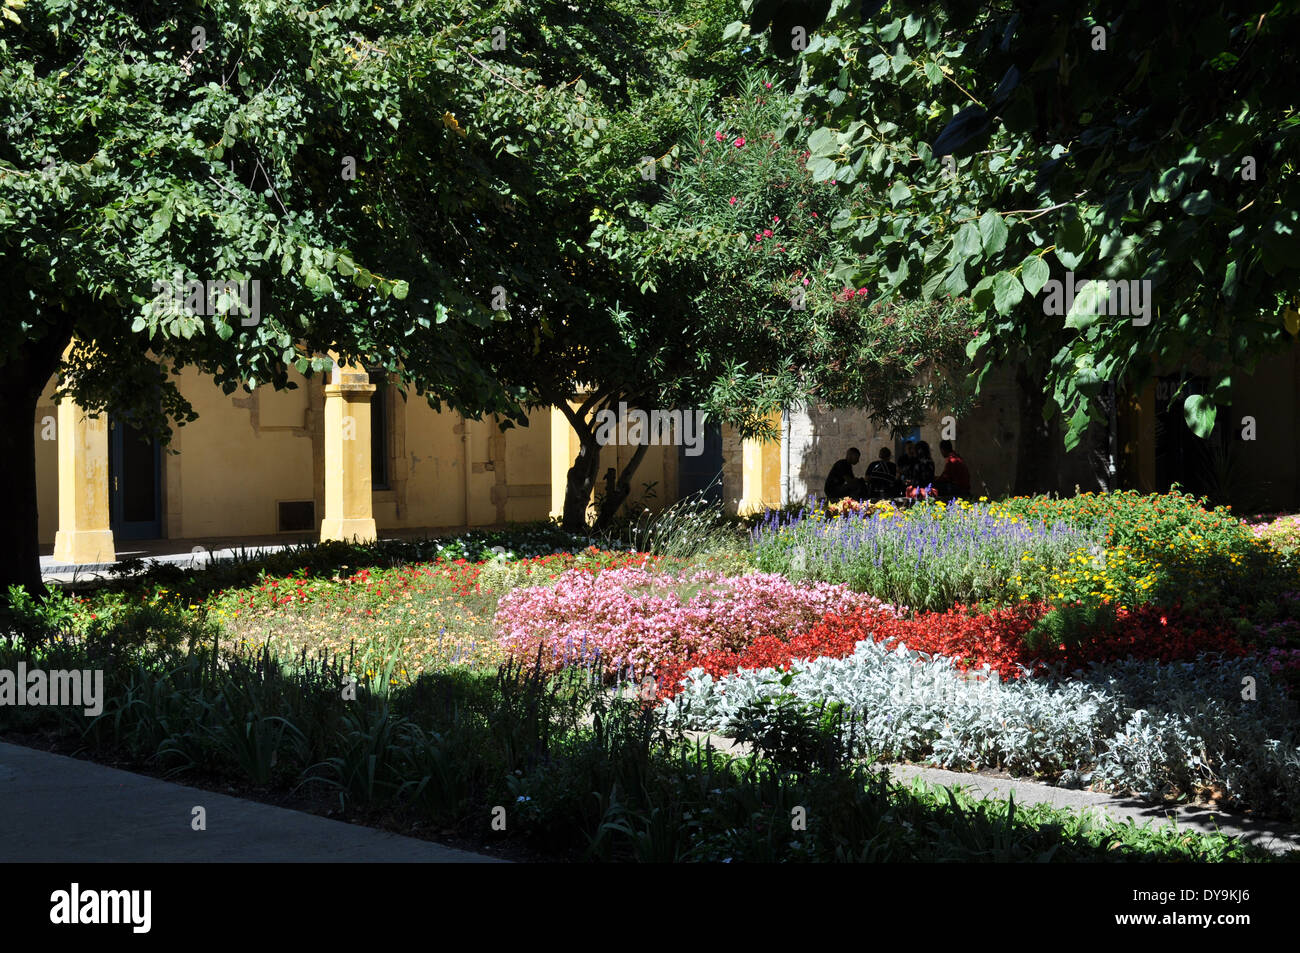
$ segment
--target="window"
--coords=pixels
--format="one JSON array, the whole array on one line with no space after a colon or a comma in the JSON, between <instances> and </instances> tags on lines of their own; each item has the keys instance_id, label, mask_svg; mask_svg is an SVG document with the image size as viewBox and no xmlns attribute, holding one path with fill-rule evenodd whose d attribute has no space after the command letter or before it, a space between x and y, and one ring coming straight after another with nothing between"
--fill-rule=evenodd
<instances>
[{"instance_id":1,"label":"window","mask_svg":"<svg viewBox=\"0 0 1300 953\"><path fill-rule=\"evenodd\" d=\"M370 370L369 380L376 388L371 397L371 465L372 489L383 490L389 489L388 418L389 389L387 371Z\"/></svg>"}]
</instances>

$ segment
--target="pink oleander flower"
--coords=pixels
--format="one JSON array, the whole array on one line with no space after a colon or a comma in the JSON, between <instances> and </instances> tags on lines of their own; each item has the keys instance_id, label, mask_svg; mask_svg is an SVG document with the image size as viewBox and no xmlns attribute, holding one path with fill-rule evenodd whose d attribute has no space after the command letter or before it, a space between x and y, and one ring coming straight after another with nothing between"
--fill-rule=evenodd
<instances>
[{"instance_id":1,"label":"pink oleander flower","mask_svg":"<svg viewBox=\"0 0 1300 953\"><path fill-rule=\"evenodd\" d=\"M738 137L733 143L735 147L740 148L745 145L746 141L743 137Z\"/></svg>"},{"instance_id":2,"label":"pink oleander flower","mask_svg":"<svg viewBox=\"0 0 1300 953\"><path fill-rule=\"evenodd\" d=\"M734 196L729 199L729 204L734 206L737 202L738 198Z\"/></svg>"},{"instance_id":3,"label":"pink oleander flower","mask_svg":"<svg viewBox=\"0 0 1300 953\"><path fill-rule=\"evenodd\" d=\"M716 141L720 142L724 141L725 136L723 132L719 131L715 133L715 137Z\"/></svg>"}]
</instances>

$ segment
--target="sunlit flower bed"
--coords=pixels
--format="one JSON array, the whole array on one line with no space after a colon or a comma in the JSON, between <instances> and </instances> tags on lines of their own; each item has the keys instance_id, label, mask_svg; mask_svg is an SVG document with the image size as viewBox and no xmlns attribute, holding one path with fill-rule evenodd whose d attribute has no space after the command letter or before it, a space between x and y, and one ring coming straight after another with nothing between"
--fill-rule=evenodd
<instances>
[{"instance_id":1,"label":"sunlit flower bed","mask_svg":"<svg viewBox=\"0 0 1300 953\"><path fill-rule=\"evenodd\" d=\"M732 577L709 569L676 576L640 568L611 569L597 575L576 571L565 572L550 586L515 589L501 599L496 617L505 649L523 660L540 659L544 665L593 664L638 676L652 673L678 659L718 650L739 650L764 637L788 640L809 629L828 613L867 609L893 614L894 610L873 597L853 592L844 586L821 583L797 583L767 572Z\"/></svg>"}]
</instances>

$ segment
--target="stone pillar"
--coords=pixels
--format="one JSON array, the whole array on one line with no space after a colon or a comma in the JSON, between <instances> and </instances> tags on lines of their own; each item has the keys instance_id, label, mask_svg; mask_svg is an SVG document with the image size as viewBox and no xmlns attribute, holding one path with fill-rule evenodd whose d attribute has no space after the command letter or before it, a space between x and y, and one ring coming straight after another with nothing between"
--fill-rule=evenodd
<instances>
[{"instance_id":1,"label":"stone pillar","mask_svg":"<svg viewBox=\"0 0 1300 953\"><path fill-rule=\"evenodd\" d=\"M58 405L57 439L58 451L59 526L56 533L53 556L58 563L81 564L115 562L116 558L113 536L110 526L108 417L106 413L92 419L75 403L65 400Z\"/></svg>"},{"instance_id":2,"label":"stone pillar","mask_svg":"<svg viewBox=\"0 0 1300 953\"><path fill-rule=\"evenodd\" d=\"M781 442L779 438L765 442L749 439L742 442L742 496L738 505L738 512L742 515L781 505ZM769 419L779 433L782 423L781 412L774 412Z\"/></svg>"},{"instance_id":3,"label":"stone pillar","mask_svg":"<svg viewBox=\"0 0 1300 953\"><path fill-rule=\"evenodd\" d=\"M324 389L324 457L325 511L321 526L321 542L335 540L368 542L377 539L372 503L370 401L375 388L365 371L356 367L341 368L336 364Z\"/></svg>"}]
</instances>

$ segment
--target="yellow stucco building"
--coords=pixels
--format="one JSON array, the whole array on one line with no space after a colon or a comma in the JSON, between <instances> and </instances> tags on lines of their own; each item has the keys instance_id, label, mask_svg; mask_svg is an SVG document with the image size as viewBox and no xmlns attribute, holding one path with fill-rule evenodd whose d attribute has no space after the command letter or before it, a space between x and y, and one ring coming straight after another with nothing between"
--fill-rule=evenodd
<instances>
[{"instance_id":1,"label":"yellow stucco building","mask_svg":"<svg viewBox=\"0 0 1300 953\"><path fill-rule=\"evenodd\" d=\"M378 374L338 366L326 378L293 376L296 389L277 391L268 386L228 395L192 368L176 380L199 419L175 430L167 448L107 415L92 419L73 403L54 404L54 379L46 386L35 420L40 544L59 564L111 562L133 540L205 541L260 537L350 539L541 520L561 514L567 473L578 450L578 438L559 410L532 412L528 426L501 431L494 419L475 420L431 409L422 398L407 398ZM657 509L700 483L703 471L722 472L725 500L732 511L780 501L777 444L743 446L729 434L721 442L736 445L731 466L722 460L721 445L705 460L684 459L678 446L651 446L632 480L631 504ZM602 448L601 470L625 465L636 447L613 445Z\"/></svg>"}]
</instances>

